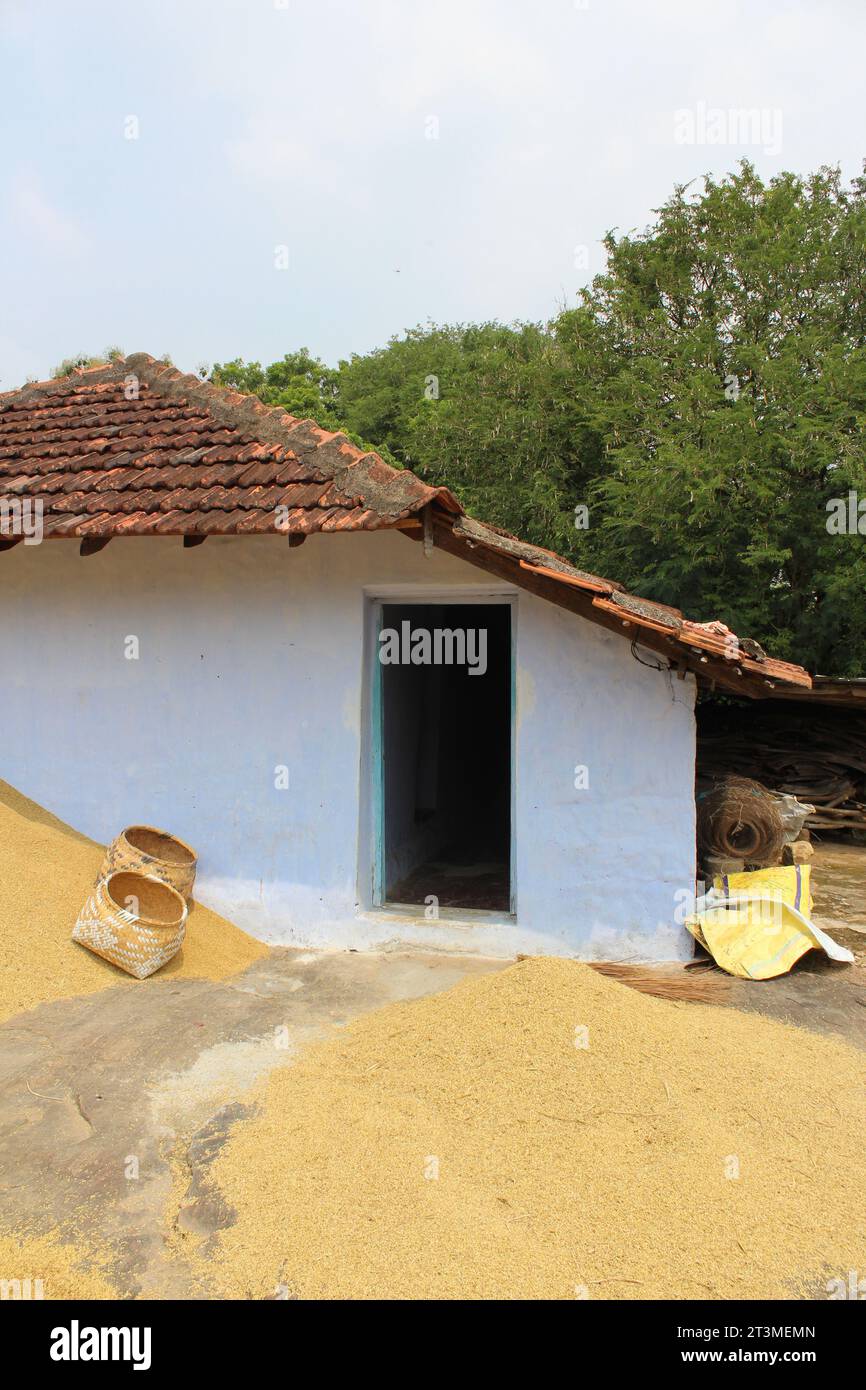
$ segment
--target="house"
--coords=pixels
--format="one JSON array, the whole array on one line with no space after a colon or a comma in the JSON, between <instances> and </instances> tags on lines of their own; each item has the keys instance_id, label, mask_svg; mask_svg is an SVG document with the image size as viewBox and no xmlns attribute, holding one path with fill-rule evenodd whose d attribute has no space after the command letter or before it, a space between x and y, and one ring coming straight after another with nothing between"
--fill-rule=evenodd
<instances>
[{"instance_id":1,"label":"house","mask_svg":"<svg viewBox=\"0 0 866 1390\"><path fill-rule=\"evenodd\" d=\"M3 777L90 836L105 842L127 823L166 826L200 850L199 897L255 935L274 943L359 948L398 942L495 954L545 952L601 958L678 958L691 952L679 909L695 875L695 696L699 681L750 695L810 686L809 676L712 623L700 625L466 516L457 499L325 430L139 355L0 396Z\"/></svg>"}]
</instances>

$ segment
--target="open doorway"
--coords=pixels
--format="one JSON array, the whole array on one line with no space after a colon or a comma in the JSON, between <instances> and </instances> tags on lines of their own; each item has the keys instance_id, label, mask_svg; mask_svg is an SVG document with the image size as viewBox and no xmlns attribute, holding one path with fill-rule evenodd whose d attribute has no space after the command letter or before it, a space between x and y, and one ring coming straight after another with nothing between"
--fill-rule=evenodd
<instances>
[{"instance_id":1,"label":"open doorway","mask_svg":"<svg viewBox=\"0 0 866 1390\"><path fill-rule=\"evenodd\" d=\"M508 912L511 908L512 666L511 608L509 604L383 603L377 654L380 698L380 758L379 895L380 902Z\"/></svg>"}]
</instances>

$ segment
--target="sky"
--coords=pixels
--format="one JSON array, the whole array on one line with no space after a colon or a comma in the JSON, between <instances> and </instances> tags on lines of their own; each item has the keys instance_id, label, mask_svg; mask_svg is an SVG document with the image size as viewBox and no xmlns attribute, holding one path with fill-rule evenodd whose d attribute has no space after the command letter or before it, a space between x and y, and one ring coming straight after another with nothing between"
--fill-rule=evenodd
<instances>
[{"instance_id":1,"label":"sky","mask_svg":"<svg viewBox=\"0 0 866 1390\"><path fill-rule=\"evenodd\" d=\"M163 355L188 371L239 356L267 363L303 345L332 364L422 322L547 320L603 268L602 236L642 230L677 184L728 172L746 155L764 177L839 163L847 179L861 172L865 151L863 55L866 51L865 0L408 0L61 0L0 0L0 392L48 375L64 357L114 347Z\"/></svg>"}]
</instances>

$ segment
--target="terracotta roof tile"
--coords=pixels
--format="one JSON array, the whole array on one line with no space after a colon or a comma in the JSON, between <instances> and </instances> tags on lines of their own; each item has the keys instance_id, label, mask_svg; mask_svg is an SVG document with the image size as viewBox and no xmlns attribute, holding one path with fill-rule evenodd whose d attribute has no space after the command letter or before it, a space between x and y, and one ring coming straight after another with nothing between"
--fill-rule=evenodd
<instances>
[{"instance_id":1,"label":"terracotta roof tile","mask_svg":"<svg viewBox=\"0 0 866 1390\"><path fill-rule=\"evenodd\" d=\"M436 500L454 515L462 510L447 489L430 487L408 472L402 473L353 445L346 436L329 432L250 398L203 383L141 353L105 367L82 370L62 379L34 384L0 396L0 495L33 496L42 500L44 535L206 534L357 529L390 524Z\"/></svg>"}]
</instances>

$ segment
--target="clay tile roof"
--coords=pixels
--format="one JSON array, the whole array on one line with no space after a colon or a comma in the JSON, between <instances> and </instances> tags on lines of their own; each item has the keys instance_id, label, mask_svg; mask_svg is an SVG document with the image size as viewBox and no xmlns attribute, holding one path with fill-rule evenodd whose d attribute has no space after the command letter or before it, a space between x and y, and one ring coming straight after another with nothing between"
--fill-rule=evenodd
<instances>
[{"instance_id":1,"label":"clay tile roof","mask_svg":"<svg viewBox=\"0 0 866 1390\"><path fill-rule=\"evenodd\" d=\"M105 366L78 370L71 375L0 395L0 495L41 498L45 537L164 534L200 535L378 529L413 516L434 500L450 514L463 511L448 489L428 486L410 472L391 468L378 455L358 449L343 433L332 433L259 401L200 381L142 353Z\"/></svg>"},{"instance_id":2,"label":"clay tile roof","mask_svg":"<svg viewBox=\"0 0 866 1390\"><path fill-rule=\"evenodd\" d=\"M808 690L813 682L804 668L769 658L756 643L739 639L719 622L691 623L675 608L626 593L622 585L579 569L557 555L468 517L448 488L428 486L408 470L392 469L376 453L360 450L343 433L332 433L246 395L215 387L142 353L0 395L0 498L40 498L44 537L104 540L123 535L242 535L370 530L399 526L432 504L428 517L436 521L438 542L476 564L483 555L519 584L527 579L549 599L568 593L568 604L585 617L634 641L643 640L676 664L750 694L765 694L777 684Z\"/></svg>"}]
</instances>

